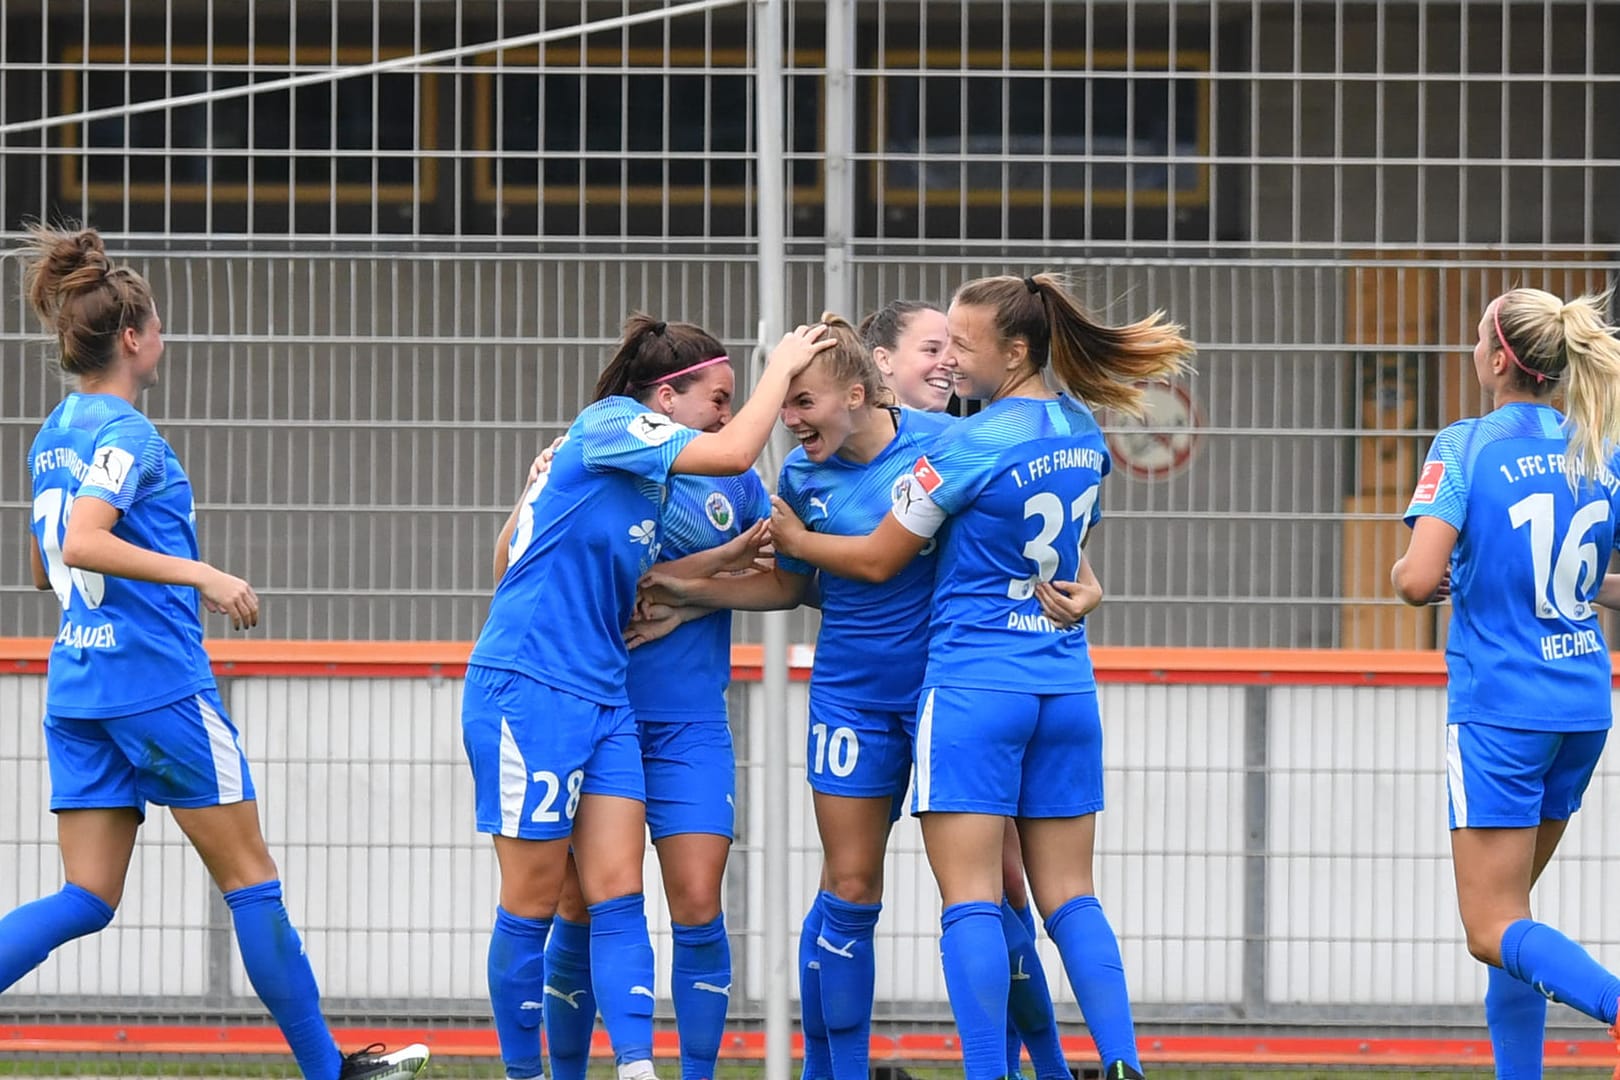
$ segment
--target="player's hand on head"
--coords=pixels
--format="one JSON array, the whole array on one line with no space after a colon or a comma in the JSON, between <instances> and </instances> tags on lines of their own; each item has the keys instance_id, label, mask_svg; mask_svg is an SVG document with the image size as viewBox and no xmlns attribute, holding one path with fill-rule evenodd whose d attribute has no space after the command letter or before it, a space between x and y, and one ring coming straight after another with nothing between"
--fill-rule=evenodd
<instances>
[{"instance_id":1,"label":"player's hand on head","mask_svg":"<svg viewBox=\"0 0 1620 1080\"><path fill-rule=\"evenodd\" d=\"M209 572L200 588L205 608L211 613L229 615L234 629L246 629L258 625L259 601L251 586L244 580L210 567Z\"/></svg>"},{"instance_id":2,"label":"player's hand on head","mask_svg":"<svg viewBox=\"0 0 1620 1080\"><path fill-rule=\"evenodd\" d=\"M1102 595L1100 584L1071 581L1036 582L1034 593L1046 617L1053 625L1063 629L1069 629L1079 624L1081 620L1101 603Z\"/></svg>"},{"instance_id":3,"label":"player's hand on head","mask_svg":"<svg viewBox=\"0 0 1620 1080\"><path fill-rule=\"evenodd\" d=\"M772 510L770 526L773 548L774 552L792 556L796 554L797 542L807 531L802 522L790 506L778 496L771 496Z\"/></svg>"},{"instance_id":4,"label":"player's hand on head","mask_svg":"<svg viewBox=\"0 0 1620 1080\"><path fill-rule=\"evenodd\" d=\"M836 345L836 340L826 336L826 325L816 324L812 326L802 325L785 335L775 348L771 351L768 362L770 367L781 367L789 378L795 376L805 368L817 354Z\"/></svg>"}]
</instances>

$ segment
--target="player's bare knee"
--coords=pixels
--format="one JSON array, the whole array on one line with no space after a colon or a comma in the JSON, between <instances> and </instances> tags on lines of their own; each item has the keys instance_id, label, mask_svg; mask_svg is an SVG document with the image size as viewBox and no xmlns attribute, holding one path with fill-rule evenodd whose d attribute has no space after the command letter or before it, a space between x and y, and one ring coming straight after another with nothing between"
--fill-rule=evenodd
<instances>
[{"instance_id":1,"label":"player's bare knee","mask_svg":"<svg viewBox=\"0 0 1620 1080\"><path fill-rule=\"evenodd\" d=\"M873 904L881 901L883 889L883 870L881 862L875 867L862 866L858 867L850 866L837 867L829 865L826 873L827 891L847 903L860 904Z\"/></svg>"}]
</instances>

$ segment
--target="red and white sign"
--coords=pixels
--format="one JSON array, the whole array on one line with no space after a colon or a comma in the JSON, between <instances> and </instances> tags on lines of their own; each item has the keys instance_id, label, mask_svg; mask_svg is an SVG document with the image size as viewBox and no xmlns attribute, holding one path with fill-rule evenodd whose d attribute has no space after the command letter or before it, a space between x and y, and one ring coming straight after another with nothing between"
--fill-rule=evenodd
<instances>
[{"instance_id":1,"label":"red and white sign","mask_svg":"<svg viewBox=\"0 0 1620 1080\"><path fill-rule=\"evenodd\" d=\"M1116 466L1136 480L1163 481L1183 471L1193 458L1200 442L1201 415L1189 391L1177 383L1143 382L1138 384L1143 393L1144 417L1139 418L1110 411L1101 418L1105 439Z\"/></svg>"}]
</instances>

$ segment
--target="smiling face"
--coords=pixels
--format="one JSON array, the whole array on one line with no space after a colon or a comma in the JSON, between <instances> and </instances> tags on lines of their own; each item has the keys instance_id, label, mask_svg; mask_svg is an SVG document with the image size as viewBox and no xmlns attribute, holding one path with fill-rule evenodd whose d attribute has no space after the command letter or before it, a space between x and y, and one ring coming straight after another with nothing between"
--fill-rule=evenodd
<instances>
[{"instance_id":1,"label":"smiling face","mask_svg":"<svg viewBox=\"0 0 1620 1080\"><path fill-rule=\"evenodd\" d=\"M865 388L858 383L844 385L820 364L814 362L791 382L781 413L781 421L799 441L809 459L817 463L825 461L840 450L855 429L858 410L865 404Z\"/></svg>"},{"instance_id":2,"label":"smiling face","mask_svg":"<svg viewBox=\"0 0 1620 1080\"><path fill-rule=\"evenodd\" d=\"M655 402L659 410L684 426L706 432L717 432L731 419L734 373L730 363L719 363L699 371L682 391L676 391L667 384L657 387Z\"/></svg>"},{"instance_id":3,"label":"smiling face","mask_svg":"<svg viewBox=\"0 0 1620 1080\"><path fill-rule=\"evenodd\" d=\"M978 400L989 400L1002 388L1015 358L1001 339L996 326L994 309L984 305L953 303L948 313L949 340L942 360L952 377L955 391L959 397Z\"/></svg>"},{"instance_id":4,"label":"smiling face","mask_svg":"<svg viewBox=\"0 0 1620 1080\"><path fill-rule=\"evenodd\" d=\"M905 321L893 350L881 347L873 349L873 358L884 375L885 382L903 405L924 411L939 412L945 411L953 391L950 371L943 362L948 336L948 324L946 314L930 307L912 313Z\"/></svg>"}]
</instances>

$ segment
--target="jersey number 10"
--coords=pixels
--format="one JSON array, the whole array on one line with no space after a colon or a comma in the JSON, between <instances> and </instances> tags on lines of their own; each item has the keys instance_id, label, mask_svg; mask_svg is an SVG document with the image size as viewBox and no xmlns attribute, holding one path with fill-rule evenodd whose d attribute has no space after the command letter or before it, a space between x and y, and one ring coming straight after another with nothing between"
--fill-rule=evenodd
<instances>
[{"instance_id":1,"label":"jersey number 10","mask_svg":"<svg viewBox=\"0 0 1620 1080\"><path fill-rule=\"evenodd\" d=\"M104 576L96 572L70 568L63 562L62 543L73 503L62 488L47 488L35 498L32 505L32 520L42 522L41 552L48 579L64 610L70 606L72 592L76 589L87 608L96 609L101 605L105 589Z\"/></svg>"},{"instance_id":2,"label":"jersey number 10","mask_svg":"<svg viewBox=\"0 0 1620 1080\"><path fill-rule=\"evenodd\" d=\"M1516 531L1528 524L1535 586L1536 616L1542 619L1565 618L1572 621L1584 621L1593 615L1593 604L1579 599L1580 582L1597 583L1601 573L1596 544L1583 539L1590 530L1608 519L1611 508L1606 500L1597 500L1581 506L1572 517L1554 563L1552 556L1555 530L1554 495L1543 492L1530 495L1509 507L1510 521Z\"/></svg>"}]
</instances>

